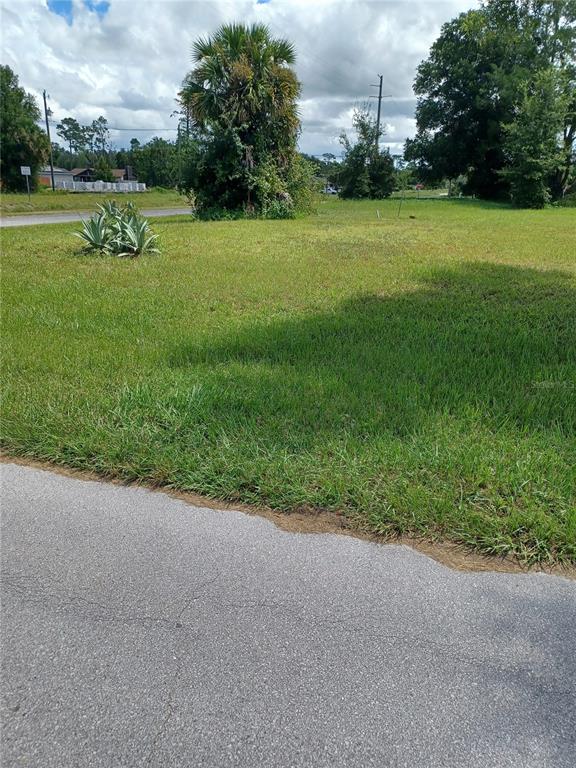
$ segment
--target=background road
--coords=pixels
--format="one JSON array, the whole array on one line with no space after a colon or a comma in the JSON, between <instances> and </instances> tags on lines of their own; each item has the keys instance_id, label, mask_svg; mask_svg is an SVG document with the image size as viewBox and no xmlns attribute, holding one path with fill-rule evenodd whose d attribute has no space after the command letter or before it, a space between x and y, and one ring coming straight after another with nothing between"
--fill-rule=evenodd
<instances>
[{"instance_id":1,"label":"background road","mask_svg":"<svg viewBox=\"0 0 576 768\"><path fill-rule=\"evenodd\" d=\"M0 217L0 228L9 227L32 226L30 225L65 223L78 221L89 218L93 213L93 211L80 212L76 211L62 212L39 214L31 214L7 216ZM190 208L175 208L145 209L140 212L147 217L161 217L187 214L191 215Z\"/></svg>"},{"instance_id":2,"label":"background road","mask_svg":"<svg viewBox=\"0 0 576 768\"><path fill-rule=\"evenodd\" d=\"M551 576L454 572L403 546L382 546L343 536L286 533L258 517L193 507L159 493L70 478L35 469L3 465L2 609L3 657L3 767L47 768L144 766L360 768L394 766L413 768L573 768L576 751L576 588L574 582Z\"/></svg>"}]
</instances>

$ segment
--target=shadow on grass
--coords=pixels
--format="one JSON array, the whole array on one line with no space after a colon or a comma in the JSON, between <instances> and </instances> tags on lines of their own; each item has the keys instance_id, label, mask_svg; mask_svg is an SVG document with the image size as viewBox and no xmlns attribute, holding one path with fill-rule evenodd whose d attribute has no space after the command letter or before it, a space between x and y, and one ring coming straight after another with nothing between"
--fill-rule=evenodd
<instances>
[{"instance_id":1,"label":"shadow on grass","mask_svg":"<svg viewBox=\"0 0 576 768\"><path fill-rule=\"evenodd\" d=\"M375 294L357 296L325 313L250 325L213 343L187 342L171 350L169 362L173 368L208 365L216 370L233 365L235 377L245 377L253 392L252 406L260 419L282 416L295 428L335 431L345 423L364 436L386 431L401 438L414 433L439 415L468 416L494 430L504 426L524 432L552 429L573 435L576 423L576 291L568 273L472 263L458 269L433 271L421 280L422 287L414 292L382 296Z\"/></svg>"}]
</instances>

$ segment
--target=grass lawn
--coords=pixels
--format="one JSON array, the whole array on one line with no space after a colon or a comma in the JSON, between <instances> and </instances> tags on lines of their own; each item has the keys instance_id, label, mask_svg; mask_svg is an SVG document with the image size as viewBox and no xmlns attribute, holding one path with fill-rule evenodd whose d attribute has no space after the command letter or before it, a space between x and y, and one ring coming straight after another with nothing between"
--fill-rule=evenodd
<instances>
[{"instance_id":1,"label":"grass lawn","mask_svg":"<svg viewBox=\"0 0 576 768\"><path fill-rule=\"evenodd\" d=\"M353 527L386 535L401 533L460 542L487 553L513 553L526 562L576 562L576 213L569 209L521 211L466 200L406 201L397 219L398 201L357 203L323 200L318 215L295 221L250 221L207 223L169 219L156 221L164 255L128 260L83 255L69 225L2 230L4 374L3 379L2 438L5 451L133 480L140 479L221 498L289 510L315 508L344 512Z\"/></svg>"},{"instance_id":2,"label":"grass lawn","mask_svg":"<svg viewBox=\"0 0 576 768\"><path fill-rule=\"evenodd\" d=\"M55 193L50 190L44 190L31 194L30 203L26 193L1 193L0 198L0 215L5 215L52 212L57 211L92 211L97 204L107 199L113 199L125 201L131 200L143 208L161 208L186 207L186 200L174 190L152 190L142 193L75 193L57 190Z\"/></svg>"}]
</instances>

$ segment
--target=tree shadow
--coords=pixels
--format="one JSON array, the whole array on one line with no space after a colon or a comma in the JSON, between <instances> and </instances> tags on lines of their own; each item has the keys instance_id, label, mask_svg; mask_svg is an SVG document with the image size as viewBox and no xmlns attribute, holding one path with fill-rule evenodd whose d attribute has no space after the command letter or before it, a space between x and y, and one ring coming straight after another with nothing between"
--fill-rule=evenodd
<instances>
[{"instance_id":1,"label":"tree shadow","mask_svg":"<svg viewBox=\"0 0 576 768\"><path fill-rule=\"evenodd\" d=\"M573 433L576 426L576 290L569 273L472 262L458 268L434 270L421 277L419 289L399 294L354 296L328 312L255 323L223 335L217 342L191 339L170 350L169 363L171 367L209 366L215 373L233 365L235 381L266 396L253 398L260 419L285 418L295 427L333 432L345 426L366 436L385 430L401 438L415 432L440 414L451 416L471 415L492 429L505 425L524 432L553 429Z\"/></svg>"},{"instance_id":2,"label":"tree shadow","mask_svg":"<svg viewBox=\"0 0 576 768\"><path fill-rule=\"evenodd\" d=\"M573 693L576 682L576 656L574 652L574 630L576 614L572 583L565 581L547 582L520 589L512 588L506 594L501 587L491 588L487 585L484 605L492 608L491 613L483 613L480 608L471 621L479 623L478 635L486 637L493 658L501 654L508 660L497 668L488 663L482 666L487 681L492 677L502 691L506 687L512 694L508 700L523 703L519 709L516 705L509 714L518 720L518 742L526 752L551 765L569 765L576 748L576 711L573 705Z\"/></svg>"}]
</instances>

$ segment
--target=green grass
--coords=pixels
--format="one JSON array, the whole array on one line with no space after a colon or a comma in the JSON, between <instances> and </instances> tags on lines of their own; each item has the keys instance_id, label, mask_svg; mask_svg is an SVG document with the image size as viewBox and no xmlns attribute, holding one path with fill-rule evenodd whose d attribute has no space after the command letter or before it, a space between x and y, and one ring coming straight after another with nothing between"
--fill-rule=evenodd
<instances>
[{"instance_id":1,"label":"green grass","mask_svg":"<svg viewBox=\"0 0 576 768\"><path fill-rule=\"evenodd\" d=\"M49 189L33 193L29 202L27 194L15 193L1 193L0 198L0 214L5 215L52 212L57 211L90 211L95 209L96 205L108 199L115 199L125 201L129 200L144 208L163 208L186 207L186 199L174 190L158 190L152 189L143 193L76 193L59 190L53 192Z\"/></svg>"},{"instance_id":2,"label":"green grass","mask_svg":"<svg viewBox=\"0 0 576 768\"><path fill-rule=\"evenodd\" d=\"M486 553L514 554L526 562L576 562L576 216L572 210L519 211L472 201L406 201L397 219L398 201L357 203L326 200L316 216L295 221L247 221L208 223L166 219L155 222L164 255L127 260L82 255L68 225L2 231L4 372L3 443L6 451L131 480L139 479L222 498L292 510L311 507L343 512L355 528L387 535L400 533L462 542Z\"/></svg>"}]
</instances>

